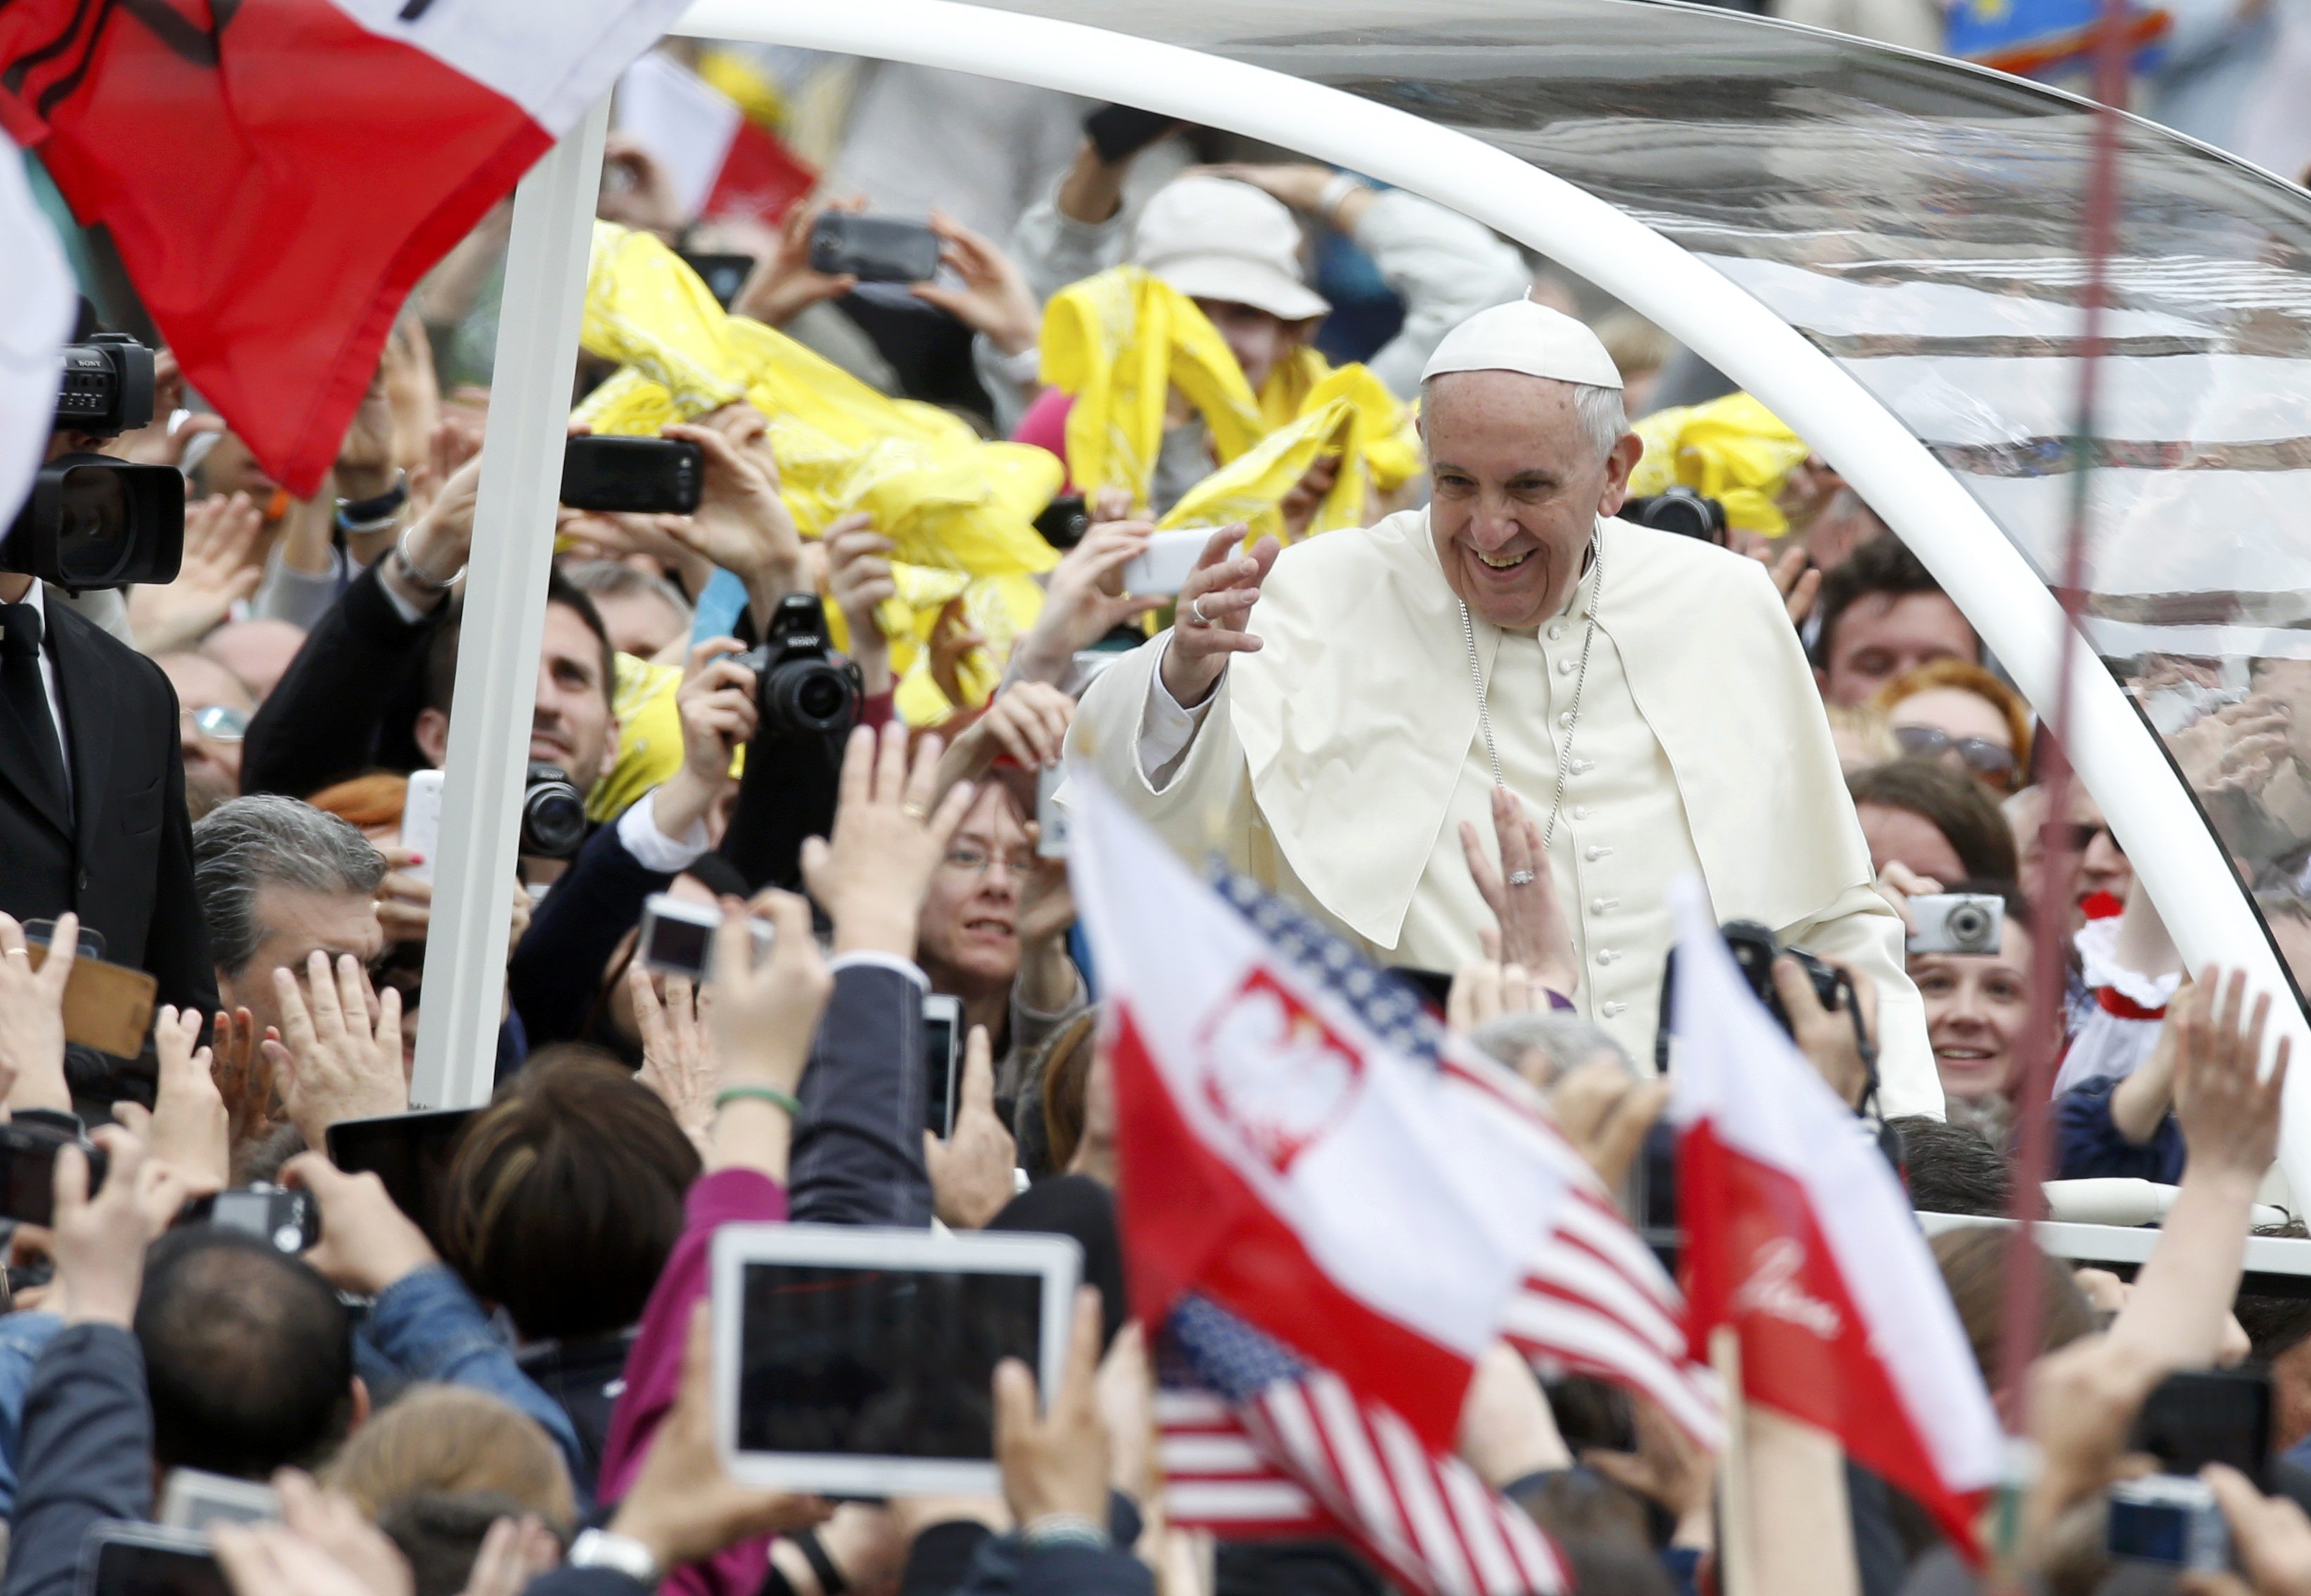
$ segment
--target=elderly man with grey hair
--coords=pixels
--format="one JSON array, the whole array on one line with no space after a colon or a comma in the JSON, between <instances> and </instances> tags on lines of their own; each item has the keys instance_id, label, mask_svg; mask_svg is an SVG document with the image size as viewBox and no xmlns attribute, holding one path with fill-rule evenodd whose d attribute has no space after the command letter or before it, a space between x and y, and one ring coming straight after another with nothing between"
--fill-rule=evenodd
<instances>
[{"instance_id":1,"label":"elderly man with grey hair","mask_svg":"<svg viewBox=\"0 0 2311 1596\"><path fill-rule=\"evenodd\" d=\"M283 967L302 977L310 954L350 955L366 968L383 949L383 936L373 897L386 870L383 856L349 823L294 798L261 794L234 798L214 809L192 827L195 893L205 924L221 998L226 1008L247 1007L259 1027L282 1025L272 972Z\"/></svg>"},{"instance_id":2,"label":"elderly man with grey hair","mask_svg":"<svg viewBox=\"0 0 2311 1596\"><path fill-rule=\"evenodd\" d=\"M1672 926L1670 884L1697 876L1718 919L1760 921L1783 941L1864 972L1877 990L1884 1112L1940 1114L1942 1101L1917 994L1904 971L1902 924L1879 895L1810 671L1777 591L1758 562L1617 519L1642 442L1624 424L1618 372L1595 335L1574 318L1524 301L1480 311L1446 335L1424 368L1421 424L1433 493L1429 506L1292 546L1243 548L1241 527L1216 532L1178 593L1176 624L1105 672L1086 693L1069 748L1188 859L1221 848L1233 866L1307 907L1384 962L1440 972L1461 968L1497 925L1504 950L1649 1070Z\"/></svg>"}]
</instances>

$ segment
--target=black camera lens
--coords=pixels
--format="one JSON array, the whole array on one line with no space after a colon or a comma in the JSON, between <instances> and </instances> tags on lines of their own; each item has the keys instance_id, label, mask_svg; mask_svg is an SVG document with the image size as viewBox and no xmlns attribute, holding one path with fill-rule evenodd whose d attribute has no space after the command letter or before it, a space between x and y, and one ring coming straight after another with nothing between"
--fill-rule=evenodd
<instances>
[{"instance_id":1,"label":"black camera lens","mask_svg":"<svg viewBox=\"0 0 2311 1596\"><path fill-rule=\"evenodd\" d=\"M1722 503L1683 485L1670 487L1659 494L1628 500L1620 510L1620 518L1649 528L1720 545L1725 542L1728 525Z\"/></svg>"},{"instance_id":2,"label":"black camera lens","mask_svg":"<svg viewBox=\"0 0 2311 1596\"><path fill-rule=\"evenodd\" d=\"M848 673L824 658L788 658L765 674L761 684L760 706L763 717L772 724L789 731L834 732L846 730L856 718L857 690Z\"/></svg>"},{"instance_id":3,"label":"black camera lens","mask_svg":"<svg viewBox=\"0 0 2311 1596\"><path fill-rule=\"evenodd\" d=\"M529 763L521 809L519 846L522 854L552 859L568 858L577 852L584 839L587 821L584 797L559 767L540 761Z\"/></svg>"}]
</instances>

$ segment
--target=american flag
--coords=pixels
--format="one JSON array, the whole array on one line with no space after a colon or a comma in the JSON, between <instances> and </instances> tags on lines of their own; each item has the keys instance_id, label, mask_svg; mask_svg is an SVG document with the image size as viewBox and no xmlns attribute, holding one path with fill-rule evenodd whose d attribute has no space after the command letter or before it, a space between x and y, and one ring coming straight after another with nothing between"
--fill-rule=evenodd
<instances>
[{"instance_id":1,"label":"american flag","mask_svg":"<svg viewBox=\"0 0 2311 1596\"><path fill-rule=\"evenodd\" d=\"M1696 1442L1714 1452L1722 1442L1722 1402L1714 1373L1691 1357L1682 1295L1621 1214L1595 1173L1562 1136L1538 1099L1519 1077L1465 1045L1435 1020L1417 989L1402 976L1374 966L1345 940L1244 876L1215 868L1211 883L1219 896L1247 919L1271 946L1347 1006L1373 1036L1403 1059L1435 1070L1529 1127L1537 1155L1548 1160L1571 1193L1549 1234L1538 1238L1526 1277L1513 1301L1501 1333L1548 1375L1575 1374L1613 1382L1651 1398Z\"/></svg>"},{"instance_id":2,"label":"american flag","mask_svg":"<svg viewBox=\"0 0 2311 1596\"><path fill-rule=\"evenodd\" d=\"M1338 1376L1299 1359L1282 1345L1205 1298L1191 1294L1177 1303L1157 1343L1157 1411L1167 1516L1178 1527L1207 1529L1224 1538L1340 1536L1358 1547L1404 1589L1428 1596L1503 1596L1563 1592L1569 1583L1555 1549L1532 1520L1453 1457L1431 1452L1384 1406L1359 1401Z\"/></svg>"}]
</instances>

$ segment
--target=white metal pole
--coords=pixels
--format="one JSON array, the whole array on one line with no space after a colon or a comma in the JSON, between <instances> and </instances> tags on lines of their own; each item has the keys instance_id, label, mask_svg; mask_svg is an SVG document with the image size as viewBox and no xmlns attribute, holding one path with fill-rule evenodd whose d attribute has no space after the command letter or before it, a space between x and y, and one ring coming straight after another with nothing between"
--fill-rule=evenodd
<instances>
[{"instance_id":1,"label":"white metal pole","mask_svg":"<svg viewBox=\"0 0 2311 1596\"><path fill-rule=\"evenodd\" d=\"M493 1090L518 851L519 805L525 778L571 386L608 111L606 97L522 179L516 191L473 545L466 583L418 1043L412 1085L413 1105L444 1109L484 1103Z\"/></svg>"},{"instance_id":2,"label":"white metal pole","mask_svg":"<svg viewBox=\"0 0 2311 1596\"><path fill-rule=\"evenodd\" d=\"M2057 640L2067 620L2052 594L1989 516L1917 439L1858 381L1743 289L1685 249L1594 196L1478 139L1368 100L1274 71L1086 25L942 0L878 0L874 5L829 6L814 0L697 0L671 30L680 35L789 44L963 71L1127 103L1280 144L1417 192L1520 240L1616 295L1758 397L1840 471L1921 557L2035 704L2056 702ZM2298 1056L2311 1056L2311 1031L2228 862L2157 743L2089 647L2074 661L2072 763L2103 810L2187 961L2246 968L2252 988L2275 996L2279 1032L2294 1035ZM2290 1071L2280 1161L2294 1190L2311 1198L2311 1068Z\"/></svg>"}]
</instances>

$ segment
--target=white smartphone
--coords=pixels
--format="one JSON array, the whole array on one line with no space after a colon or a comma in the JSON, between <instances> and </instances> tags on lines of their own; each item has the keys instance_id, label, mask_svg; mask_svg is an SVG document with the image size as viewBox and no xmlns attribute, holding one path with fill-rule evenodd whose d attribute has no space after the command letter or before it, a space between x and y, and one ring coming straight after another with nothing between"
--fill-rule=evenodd
<instances>
[{"instance_id":1,"label":"white smartphone","mask_svg":"<svg viewBox=\"0 0 2311 1596\"><path fill-rule=\"evenodd\" d=\"M943 1141L951 1138L958 1093L963 1029L961 1004L958 997L936 993L924 995L920 1007L924 1023L927 1087L926 1127Z\"/></svg>"},{"instance_id":2,"label":"white smartphone","mask_svg":"<svg viewBox=\"0 0 2311 1596\"><path fill-rule=\"evenodd\" d=\"M1122 577L1125 592L1137 596L1176 595L1217 528L1202 528L1155 532L1144 551L1123 567Z\"/></svg>"},{"instance_id":3,"label":"white smartphone","mask_svg":"<svg viewBox=\"0 0 2311 1596\"><path fill-rule=\"evenodd\" d=\"M167 1528L201 1531L218 1522L237 1524L277 1522L282 1515L278 1493L269 1485L181 1467L170 1470L164 1483L159 1523Z\"/></svg>"},{"instance_id":4,"label":"white smartphone","mask_svg":"<svg viewBox=\"0 0 2311 1596\"><path fill-rule=\"evenodd\" d=\"M662 893L647 897L640 927L636 955L646 968L704 981L711 968L713 938L724 917L715 905L701 904ZM758 917L750 917L748 925L757 962L769 955L775 928Z\"/></svg>"},{"instance_id":5,"label":"white smartphone","mask_svg":"<svg viewBox=\"0 0 2311 1596\"><path fill-rule=\"evenodd\" d=\"M419 857L422 862L405 867L406 873L417 879L432 883L440 843L444 773L438 770L422 770L410 773L400 826L400 846Z\"/></svg>"},{"instance_id":6,"label":"white smartphone","mask_svg":"<svg viewBox=\"0 0 2311 1596\"><path fill-rule=\"evenodd\" d=\"M991 1374L1001 1358L1017 1356L1036 1373L1044 1400L1058 1388L1082 1257L1074 1239L1060 1234L961 1234L832 1225L731 1224L715 1232L711 1257L714 1410L719 1449L734 1480L758 1488L875 1499L919 1495L999 1495L1001 1475L993 1457Z\"/></svg>"}]
</instances>

